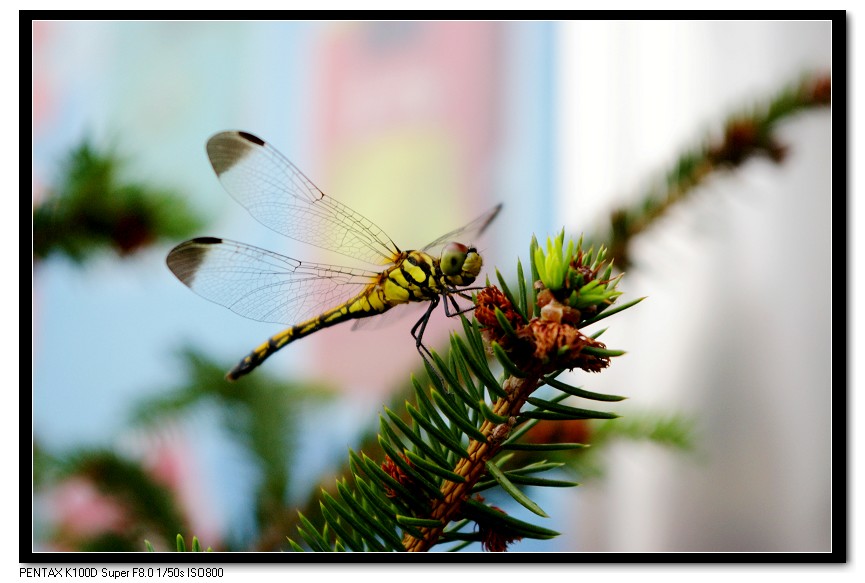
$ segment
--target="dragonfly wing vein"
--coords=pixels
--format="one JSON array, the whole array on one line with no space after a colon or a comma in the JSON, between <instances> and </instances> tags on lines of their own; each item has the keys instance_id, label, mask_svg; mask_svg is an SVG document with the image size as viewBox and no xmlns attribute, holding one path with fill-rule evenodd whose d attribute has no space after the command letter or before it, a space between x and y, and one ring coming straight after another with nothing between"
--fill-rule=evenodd
<instances>
[{"instance_id":1,"label":"dragonfly wing vein","mask_svg":"<svg viewBox=\"0 0 865 583\"><path fill-rule=\"evenodd\" d=\"M243 316L254 320L292 325L341 304L360 293L374 281L378 274L364 270L300 261L256 247L233 241L209 237L190 240L175 247L168 255L167 262L170 269L180 280L198 294Z\"/></svg>"},{"instance_id":2,"label":"dragonfly wing vein","mask_svg":"<svg viewBox=\"0 0 865 583\"><path fill-rule=\"evenodd\" d=\"M422 250L428 252L449 242L458 242L471 245L476 242L477 238L482 234L496 217L502 208L502 204L499 204L494 207L462 227L449 232L426 245Z\"/></svg>"},{"instance_id":3,"label":"dragonfly wing vein","mask_svg":"<svg viewBox=\"0 0 865 583\"><path fill-rule=\"evenodd\" d=\"M274 148L262 140L244 132L230 131L217 134L208 141L207 150L213 168L226 190L260 222L274 231L297 240L373 264L381 265L392 262L400 251L387 235L371 221L359 213L322 193L298 168Z\"/></svg>"}]
</instances>

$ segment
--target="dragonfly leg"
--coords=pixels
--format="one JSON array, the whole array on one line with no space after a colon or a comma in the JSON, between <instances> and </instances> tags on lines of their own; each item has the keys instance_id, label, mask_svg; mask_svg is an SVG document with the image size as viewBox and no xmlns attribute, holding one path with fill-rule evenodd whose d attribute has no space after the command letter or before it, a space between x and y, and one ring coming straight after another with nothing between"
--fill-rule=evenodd
<instances>
[{"instance_id":1,"label":"dragonfly leg","mask_svg":"<svg viewBox=\"0 0 865 583\"><path fill-rule=\"evenodd\" d=\"M448 317L454 317L474 310L475 306L473 305L466 308L460 308L452 296L448 296L448 300L449 299L454 310L453 313L449 308L447 301L445 304L445 312Z\"/></svg>"},{"instance_id":2,"label":"dragonfly leg","mask_svg":"<svg viewBox=\"0 0 865 583\"><path fill-rule=\"evenodd\" d=\"M460 308L453 296L458 295L471 302L471 297L464 294L463 292L483 289L481 286L474 288L464 288L460 290L449 290L429 301L429 305L425 313L415 324L411 330L412 337L416 340L416 348L433 373L444 383L444 379L432 365L432 355L428 348L423 344L422 340L426 327L433 312L441 300L442 296L445 298L444 303L445 312L447 317L454 317L467 312L472 311L475 307L473 304L466 308Z\"/></svg>"},{"instance_id":3,"label":"dragonfly leg","mask_svg":"<svg viewBox=\"0 0 865 583\"><path fill-rule=\"evenodd\" d=\"M416 348L427 366L428 370L435 374L444 387L445 381L433 365L432 360L432 355L428 348L423 344L422 340L426 327L433 312L440 302L440 298L437 297L429 301L429 306L424 314L411 329L411 333L416 342Z\"/></svg>"},{"instance_id":4,"label":"dragonfly leg","mask_svg":"<svg viewBox=\"0 0 865 583\"><path fill-rule=\"evenodd\" d=\"M446 297L452 306L454 311L451 311L448 301L445 301L445 312L448 317L454 317L467 312L474 310L475 306L473 304L466 308L460 308L453 296L458 295L463 298L470 301L473 299L461 292L466 290L461 290L446 294ZM465 288L469 290L473 288ZM484 288L476 288L480 290Z\"/></svg>"},{"instance_id":5,"label":"dragonfly leg","mask_svg":"<svg viewBox=\"0 0 865 583\"><path fill-rule=\"evenodd\" d=\"M411 329L411 335L416 341L416 347L421 354L425 358L424 352L431 357L431 354L422 342L422 338L432 313L438 305L441 298L437 297L429 301L429 306L424 314Z\"/></svg>"}]
</instances>

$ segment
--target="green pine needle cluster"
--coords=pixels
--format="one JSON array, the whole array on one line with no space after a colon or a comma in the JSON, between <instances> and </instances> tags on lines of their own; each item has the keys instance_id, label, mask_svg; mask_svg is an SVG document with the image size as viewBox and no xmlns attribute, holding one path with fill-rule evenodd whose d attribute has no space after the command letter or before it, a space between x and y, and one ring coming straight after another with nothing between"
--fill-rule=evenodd
<instances>
[{"instance_id":1,"label":"green pine needle cluster","mask_svg":"<svg viewBox=\"0 0 865 583\"><path fill-rule=\"evenodd\" d=\"M176 541L176 548L177 552L212 552L213 550L210 546L203 550L197 537L193 536L190 550L186 548L186 543L183 536L181 534L177 534ZM144 543L145 547L148 552L156 552L156 551L151 542L145 539Z\"/></svg>"},{"instance_id":2,"label":"green pine needle cluster","mask_svg":"<svg viewBox=\"0 0 865 583\"><path fill-rule=\"evenodd\" d=\"M569 238L567 249L563 248L564 236L564 228L554 241L548 237L546 247L546 254L540 246L534 246L534 262L540 279L547 289L560 290L564 284L566 275L568 271L569 258L574 255L574 241Z\"/></svg>"},{"instance_id":3,"label":"green pine needle cluster","mask_svg":"<svg viewBox=\"0 0 865 583\"><path fill-rule=\"evenodd\" d=\"M566 248L564 244L564 229L554 240L547 238L546 253L533 237L532 244L533 257L539 279L545 288L556 294L560 294L564 289L571 293L564 298L567 305L578 310L598 306L609 305L622 293L615 289L622 275L612 278L613 262L605 264L606 251L602 246L595 255L594 247L583 253L582 247L583 241L582 236L576 244L570 238ZM604 272L599 276L599 269L606 264ZM575 263L570 260L575 257L579 260Z\"/></svg>"}]
</instances>

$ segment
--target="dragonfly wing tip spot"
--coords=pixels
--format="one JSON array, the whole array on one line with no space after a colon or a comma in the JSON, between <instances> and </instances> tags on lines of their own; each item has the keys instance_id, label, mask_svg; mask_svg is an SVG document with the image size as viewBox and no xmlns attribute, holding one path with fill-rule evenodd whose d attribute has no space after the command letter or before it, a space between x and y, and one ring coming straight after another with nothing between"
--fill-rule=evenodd
<instances>
[{"instance_id":1,"label":"dragonfly wing tip spot","mask_svg":"<svg viewBox=\"0 0 865 583\"><path fill-rule=\"evenodd\" d=\"M265 144L264 140L254 135L244 131L238 131L237 135L242 138L259 146L264 146Z\"/></svg>"}]
</instances>

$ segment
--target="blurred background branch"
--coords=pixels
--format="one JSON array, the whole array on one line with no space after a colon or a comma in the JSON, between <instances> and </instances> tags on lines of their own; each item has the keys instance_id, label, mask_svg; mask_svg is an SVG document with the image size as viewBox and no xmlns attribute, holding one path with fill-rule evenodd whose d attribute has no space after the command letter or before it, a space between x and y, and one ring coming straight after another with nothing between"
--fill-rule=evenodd
<instances>
[{"instance_id":1,"label":"blurred background branch","mask_svg":"<svg viewBox=\"0 0 865 583\"><path fill-rule=\"evenodd\" d=\"M630 248L634 238L653 227L676 205L683 203L698 192L698 188L714 176L734 171L754 158L765 158L777 164L783 163L790 147L778 137L779 126L793 117L815 109L828 108L831 104L831 76L827 73L811 73L782 88L767 100L729 115L723 125L723 134L718 137L707 137L702 145L683 151L665 174L662 183L652 186L629 202L612 211L609 218L609 226L591 239L608 245L610 255L621 269L627 269L631 262Z\"/></svg>"},{"instance_id":2,"label":"blurred background branch","mask_svg":"<svg viewBox=\"0 0 865 583\"><path fill-rule=\"evenodd\" d=\"M202 223L190 210L185 198L175 191L125 179L126 161L112 148L99 149L90 139L85 139L71 151L61 165L58 177L41 202L33 207L33 261L40 261L54 254L62 255L79 263L109 249L122 258L151 245L177 241L200 228Z\"/></svg>"}]
</instances>

